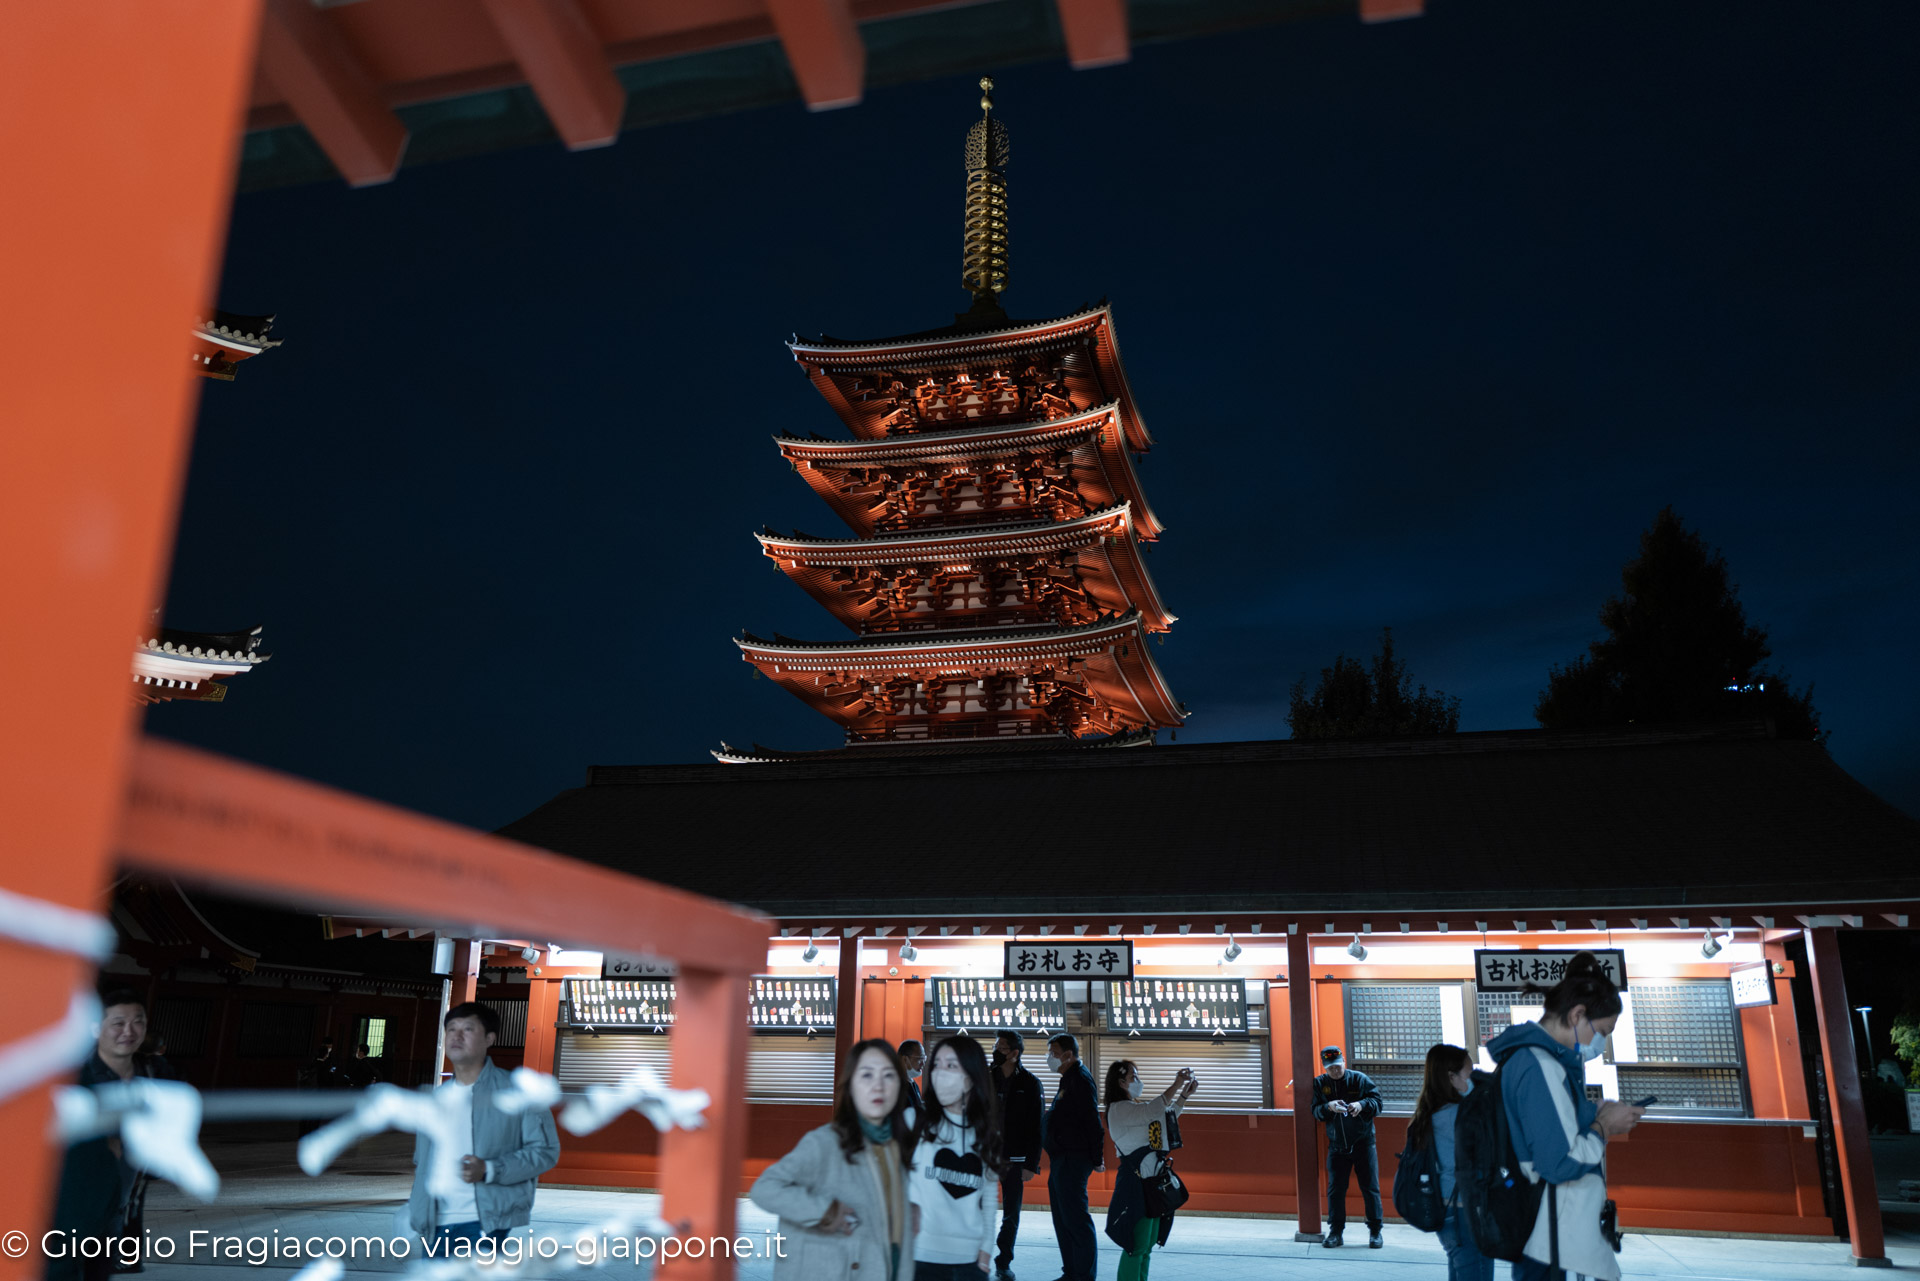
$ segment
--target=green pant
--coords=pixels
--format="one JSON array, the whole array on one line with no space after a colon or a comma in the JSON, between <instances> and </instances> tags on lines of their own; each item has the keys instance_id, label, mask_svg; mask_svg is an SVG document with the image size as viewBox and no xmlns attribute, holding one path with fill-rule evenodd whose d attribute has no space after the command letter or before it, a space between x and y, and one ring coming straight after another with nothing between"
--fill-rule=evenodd
<instances>
[{"instance_id":1,"label":"green pant","mask_svg":"<svg viewBox=\"0 0 1920 1281\"><path fill-rule=\"evenodd\" d=\"M1160 1223L1159 1218L1143 1218L1136 1224L1132 1246L1124 1252L1118 1270L1118 1281L1148 1281L1151 1252L1158 1239Z\"/></svg>"}]
</instances>

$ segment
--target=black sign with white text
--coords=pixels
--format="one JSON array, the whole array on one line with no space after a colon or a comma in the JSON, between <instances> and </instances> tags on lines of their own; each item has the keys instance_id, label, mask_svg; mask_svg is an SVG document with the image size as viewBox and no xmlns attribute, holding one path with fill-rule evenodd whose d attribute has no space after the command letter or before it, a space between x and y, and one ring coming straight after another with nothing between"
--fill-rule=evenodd
<instances>
[{"instance_id":1,"label":"black sign with white text","mask_svg":"<svg viewBox=\"0 0 1920 1281\"><path fill-rule=\"evenodd\" d=\"M1550 989L1564 978L1567 964L1581 951L1590 951L1618 989L1626 990L1628 986L1623 949L1577 949L1532 951L1475 949L1476 984L1481 991L1521 991L1529 986Z\"/></svg>"}]
</instances>

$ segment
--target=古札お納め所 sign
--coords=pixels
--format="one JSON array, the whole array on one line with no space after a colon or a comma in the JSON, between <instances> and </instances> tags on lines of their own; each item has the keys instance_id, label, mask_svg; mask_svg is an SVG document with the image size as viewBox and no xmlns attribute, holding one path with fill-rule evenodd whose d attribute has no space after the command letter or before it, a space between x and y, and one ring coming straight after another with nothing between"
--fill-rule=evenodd
<instances>
[{"instance_id":1,"label":"\u53e4\u672d\u304a\u7d0d\u3081\u6240 sign","mask_svg":"<svg viewBox=\"0 0 1920 1281\"><path fill-rule=\"evenodd\" d=\"M1626 990L1627 984L1623 949L1582 949L1522 951L1475 949L1476 986L1482 991L1521 991L1531 986L1549 990L1564 978L1568 963L1582 951L1591 952L1618 989Z\"/></svg>"},{"instance_id":2,"label":"\u53e4\u672d\u304a\u7d0d\u3081\u6240 sign","mask_svg":"<svg viewBox=\"0 0 1920 1281\"><path fill-rule=\"evenodd\" d=\"M1011 979L1032 978L1105 979L1131 977L1133 965L1132 943L1127 941L1037 941L1006 943L1004 976Z\"/></svg>"}]
</instances>

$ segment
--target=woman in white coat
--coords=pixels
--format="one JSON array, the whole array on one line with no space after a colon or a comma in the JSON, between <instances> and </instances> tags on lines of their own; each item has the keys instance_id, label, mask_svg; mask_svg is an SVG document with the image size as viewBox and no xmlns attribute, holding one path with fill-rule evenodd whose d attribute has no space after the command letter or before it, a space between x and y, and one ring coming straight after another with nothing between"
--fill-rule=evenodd
<instances>
[{"instance_id":1,"label":"woman in white coat","mask_svg":"<svg viewBox=\"0 0 1920 1281\"><path fill-rule=\"evenodd\" d=\"M1561 1281L1569 1275L1615 1281L1621 1276L1615 1251L1600 1227L1606 1196L1605 1148L1608 1137L1629 1131L1643 1111L1616 1100L1595 1106L1585 1095L1584 1062L1599 1057L1624 1007L1618 991L1593 954L1582 952L1569 962L1563 980L1545 994L1541 1020L1515 1025L1486 1046L1500 1066L1500 1089L1515 1152L1528 1179L1548 1184L1523 1258L1512 1263L1513 1281Z\"/></svg>"},{"instance_id":2,"label":"woman in white coat","mask_svg":"<svg viewBox=\"0 0 1920 1281\"><path fill-rule=\"evenodd\" d=\"M779 1217L779 1230L785 1239L773 1271L774 1281L913 1281L914 1218L907 1193L915 1141L906 1113L902 1066L889 1042L869 1039L852 1046L831 1122L806 1134L792 1151L764 1171L749 1193L754 1205Z\"/></svg>"}]
</instances>

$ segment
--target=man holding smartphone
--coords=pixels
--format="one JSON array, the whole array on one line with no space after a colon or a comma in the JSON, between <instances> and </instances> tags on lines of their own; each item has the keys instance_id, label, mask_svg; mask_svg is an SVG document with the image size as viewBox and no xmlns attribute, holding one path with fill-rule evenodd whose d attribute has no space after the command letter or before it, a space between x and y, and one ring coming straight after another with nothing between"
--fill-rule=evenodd
<instances>
[{"instance_id":1,"label":"man holding smartphone","mask_svg":"<svg viewBox=\"0 0 1920 1281\"><path fill-rule=\"evenodd\" d=\"M1342 1246L1346 1214L1346 1195L1351 1176L1358 1173L1368 1227L1370 1248L1383 1248L1383 1214L1373 1120L1383 1105L1377 1086L1363 1073L1347 1068L1341 1047L1328 1045L1320 1052L1324 1072L1314 1080L1312 1116L1327 1125L1328 1230L1321 1244L1328 1249Z\"/></svg>"}]
</instances>

